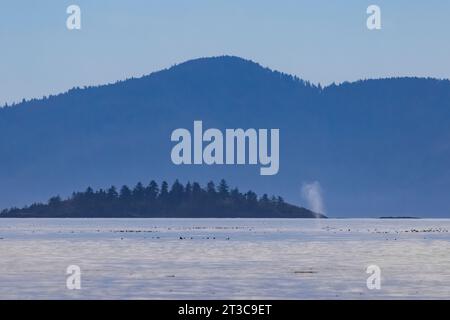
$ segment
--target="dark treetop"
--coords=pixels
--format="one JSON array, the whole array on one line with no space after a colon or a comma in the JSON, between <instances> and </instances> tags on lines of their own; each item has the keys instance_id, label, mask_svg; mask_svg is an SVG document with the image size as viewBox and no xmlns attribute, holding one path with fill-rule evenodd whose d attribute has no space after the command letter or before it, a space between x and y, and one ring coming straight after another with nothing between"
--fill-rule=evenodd
<instances>
[{"instance_id":1,"label":"dark treetop","mask_svg":"<svg viewBox=\"0 0 450 320\"><path fill-rule=\"evenodd\" d=\"M95 191L90 187L83 192L74 192L70 198L63 200L58 196L50 199L47 204L35 204L21 209L15 208L1 211L0 217L94 217L98 218L121 217L143 217L154 218L158 217L189 218L324 218L325 216L313 212L307 209L286 203L281 197L270 197L266 194L259 198L253 191L242 193L236 188L230 190L225 180L221 180L218 186L210 181L204 189L196 182L183 185L177 179L171 187L165 181L159 186L155 181L151 181L147 187L140 182L132 189L124 185L119 191L113 186L106 190L100 189Z\"/></svg>"}]
</instances>

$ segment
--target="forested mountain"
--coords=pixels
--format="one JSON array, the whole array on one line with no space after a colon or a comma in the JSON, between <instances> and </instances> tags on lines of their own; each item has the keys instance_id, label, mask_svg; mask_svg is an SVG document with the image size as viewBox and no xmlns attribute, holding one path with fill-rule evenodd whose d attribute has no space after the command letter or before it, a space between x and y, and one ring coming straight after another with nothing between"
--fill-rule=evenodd
<instances>
[{"instance_id":1,"label":"forested mountain","mask_svg":"<svg viewBox=\"0 0 450 320\"><path fill-rule=\"evenodd\" d=\"M192 60L146 76L97 87L77 88L62 94L20 103L0 110L0 208L25 205L45 200L57 193L66 198L74 190L82 190L89 184L95 189L110 185L133 184L144 177L152 176L157 180L199 181L204 184L211 179L217 181L224 176L231 184L263 194L281 194L288 202L308 207L301 195L302 184L317 180L323 188L327 216L397 216L448 217L450 213L448 195L450 188L450 81L420 78L401 78L366 80L321 88L292 76L265 68L256 63L236 57L225 56ZM205 128L268 128L280 128L280 169L278 175L260 176L258 166L176 166L171 162L170 153L174 144L169 139L175 128L191 128L194 120L202 120Z\"/></svg>"}]
</instances>

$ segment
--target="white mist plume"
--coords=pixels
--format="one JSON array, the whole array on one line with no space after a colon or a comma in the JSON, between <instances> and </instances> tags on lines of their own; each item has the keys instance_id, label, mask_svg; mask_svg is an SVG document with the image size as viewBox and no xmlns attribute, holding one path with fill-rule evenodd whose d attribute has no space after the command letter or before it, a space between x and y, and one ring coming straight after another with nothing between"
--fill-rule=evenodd
<instances>
[{"instance_id":1,"label":"white mist plume","mask_svg":"<svg viewBox=\"0 0 450 320\"><path fill-rule=\"evenodd\" d=\"M309 209L317 213L325 214L324 201L323 203L322 190L320 184L317 180L313 182L309 183L304 183L302 187L302 196L306 201L308 203Z\"/></svg>"}]
</instances>

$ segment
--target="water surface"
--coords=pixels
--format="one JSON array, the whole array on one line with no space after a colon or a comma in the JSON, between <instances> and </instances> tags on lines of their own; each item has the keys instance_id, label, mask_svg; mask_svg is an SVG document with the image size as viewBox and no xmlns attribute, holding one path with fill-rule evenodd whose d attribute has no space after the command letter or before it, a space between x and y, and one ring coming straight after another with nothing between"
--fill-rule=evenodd
<instances>
[{"instance_id":1,"label":"water surface","mask_svg":"<svg viewBox=\"0 0 450 320\"><path fill-rule=\"evenodd\" d=\"M0 299L252 299L350 299L409 298L413 299L450 298L450 220L368 219L0 219ZM77 264L82 270L82 289L74 292L66 288L66 267ZM368 290L366 283L367 277L366 268L370 265L378 265L382 272L381 290Z\"/></svg>"}]
</instances>

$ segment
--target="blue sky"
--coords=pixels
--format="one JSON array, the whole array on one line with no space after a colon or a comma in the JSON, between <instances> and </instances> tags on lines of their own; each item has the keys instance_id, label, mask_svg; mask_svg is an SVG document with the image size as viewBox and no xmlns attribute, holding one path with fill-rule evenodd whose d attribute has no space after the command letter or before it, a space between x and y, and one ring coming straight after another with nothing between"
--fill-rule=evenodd
<instances>
[{"instance_id":1,"label":"blue sky","mask_svg":"<svg viewBox=\"0 0 450 320\"><path fill-rule=\"evenodd\" d=\"M78 0L67 1L55 0L26 1L22 0L2 0L0 4L0 104L61 92L75 86L102 84L149 73L192 58L228 54L248 58L274 69L293 74L310 81L324 84L368 78L395 76L426 76L450 79L450 2L439 0L422 1L352 0L339 1L319 0L286 0L282 1L250 0L110 0L106 1ZM66 7L72 4L80 5L82 12L82 31L70 31L66 29ZM366 8L371 4L378 4L382 11L382 31L369 31L366 27Z\"/></svg>"}]
</instances>

